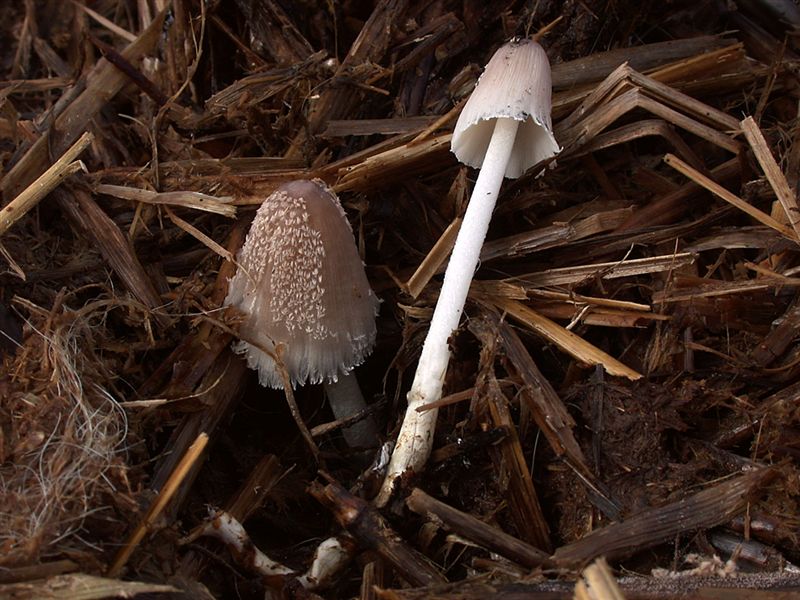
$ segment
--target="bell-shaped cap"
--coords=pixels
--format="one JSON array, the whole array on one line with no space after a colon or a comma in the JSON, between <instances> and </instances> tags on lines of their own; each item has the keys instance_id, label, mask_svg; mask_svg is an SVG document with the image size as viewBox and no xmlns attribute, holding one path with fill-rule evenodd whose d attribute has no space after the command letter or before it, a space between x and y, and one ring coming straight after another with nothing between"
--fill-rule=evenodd
<instances>
[{"instance_id":1,"label":"bell-shaped cap","mask_svg":"<svg viewBox=\"0 0 800 600\"><path fill-rule=\"evenodd\" d=\"M280 355L293 384L333 382L362 362L372 350L376 336L375 320L379 302L370 287L346 216L335 194L321 181L298 180L283 185L268 197L258 210L238 258L238 270L231 280L225 304L236 307L246 315L240 327L241 336L271 351L280 346ZM233 346L236 351L245 354L249 367L258 370L260 384L283 389L283 381L273 359L265 352L243 340Z\"/></svg>"},{"instance_id":2,"label":"bell-shaped cap","mask_svg":"<svg viewBox=\"0 0 800 600\"><path fill-rule=\"evenodd\" d=\"M505 173L505 177L517 178L534 165L556 155L561 150L553 135L551 118L552 90L550 65L545 51L537 42L527 39L510 41L497 50L490 60L460 115L454 130L451 143L451 150L462 163L478 168L482 166L497 118L510 118L521 122L517 132L513 149Z\"/></svg>"}]
</instances>

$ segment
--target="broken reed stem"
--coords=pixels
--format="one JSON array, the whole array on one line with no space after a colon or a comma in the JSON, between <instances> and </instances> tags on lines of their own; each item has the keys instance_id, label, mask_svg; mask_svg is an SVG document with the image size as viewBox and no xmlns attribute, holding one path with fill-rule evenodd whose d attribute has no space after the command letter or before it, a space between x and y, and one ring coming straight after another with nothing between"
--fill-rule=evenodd
<instances>
[{"instance_id":1,"label":"broken reed stem","mask_svg":"<svg viewBox=\"0 0 800 600\"><path fill-rule=\"evenodd\" d=\"M110 577L116 577L131 555L143 538L151 529L157 518L163 511L183 481L187 474L200 457L207 444L209 438L207 433L201 432L189 448L168 479L155 500L150 507L139 525L133 532L117 556L106 574Z\"/></svg>"},{"instance_id":2,"label":"broken reed stem","mask_svg":"<svg viewBox=\"0 0 800 600\"><path fill-rule=\"evenodd\" d=\"M525 324L577 360L592 365L601 364L609 374L628 378L630 380L639 380L642 375L578 336L545 317L518 301L495 297L490 300L499 309L506 312L515 319Z\"/></svg>"},{"instance_id":3,"label":"broken reed stem","mask_svg":"<svg viewBox=\"0 0 800 600\"><path fill-rule=\"evenodd\" d=\"M181 191L160 193L138 188L116 185L100 184L94 187L95 193L108 195L137 202L159 205L167 205L190 208L196 210L217 214L231 218L235 218L237 209L232 203L233 197L217 197L193 191Z\"/></svg>"},{"instance_id":4,"label":"broken reed stem","mask_svg":"<svg viewBox=\"0 0 800 600\"><path fill-rule=\"evenodd\" d=\"M453 220L445 230L405 285L406 291L415 299L419 296L432 277L436 274L451 252L461 225L462 220L460 217Z\"/></svg>"},{"instance_id":5,"label":"broken reed stem","mask_svg":"<svg viewBox=\"0 0 800 600\"><path fill-rule=\"evenodd\" d=\"M787 238L797 242L798 236L794 230L785 226L769 215L758 209L699 172L677 157L668 153L664 158L664 162L693 181L720 198L744 212L761 223L777 231Z\"/></svg>"},{"instance_id":6,"label":"broken reed stem","mask_svg":"<svg viewBox=\"0 0 800 600\"><path fill-rule=\"evenodd\" d=\"M548 554L528 543L512 536L497 528L485 523L476 517L455 508L428 495L419 488L415 488L406 500L406 505L414 512L437 524L443 524L445 528L512 561L530 568L543 566L548 567L553 565Z\"/></svg>"},{"instance_id":7,"label":"broken reed stem","mask_svg":"<svg viewBox=\"0 0 800 600\"><path fill-rule=\"evenodd\" d=\"M593 278L600 278L604 280L661 272L669 271L694 263L695 255L690 252L682 252L669 255L663 255L640 259L623 259L612 262L608 262L557 268L517 276L500 281L515 285L519 285L527 291L555 286L575 284ZM482 280L473 284L483 285Z\"/></svg>"},{"instance_id":8,"label":"broken reed stem","mask_svg":"<svg viewBox=\"0 0 800 600\"><path fill-rule=\"evenodd\" d=\"M741 122L742 130L755 156L763 170L778 200L786 213L787 218L795 233L796 239L800 239L800 208L785 176L778 165L759 127L750 115Z\"/></svg>"},{"instance_id":9,"label":"broken reed stem","mask_svg":"<svg viewBox=\"0 0 800 600\"><path fill-rule=\"evenodd\" d=\"M40 202L43 198L57 187L66 178L83 168L81 162L75 162L76 158L93 142L94 136L89 132L85 132L57 161L10 202L0 212L0 237L4 234L12 225Z\"/></svg>"}]
</instances>

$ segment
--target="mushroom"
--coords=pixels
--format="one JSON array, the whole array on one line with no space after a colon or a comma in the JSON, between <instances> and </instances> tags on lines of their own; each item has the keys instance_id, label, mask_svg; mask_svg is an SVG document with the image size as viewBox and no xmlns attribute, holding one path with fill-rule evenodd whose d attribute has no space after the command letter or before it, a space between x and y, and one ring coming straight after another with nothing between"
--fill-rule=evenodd
<instances>
[{"instance_id":1,"label":"mushroom","mask_svg":"<svg viewBox=\"0 0 800 600\"><path fill-rule=\"evenodd\" d=\"M297 180L282 185L267 198L258 210L239 255L237 272L231 280L225 304L239 309L245 315L240 327L242 340L234 344L234 351L245 355L249 368L257 369L260 385L282 390L284 382L276 357L288 373L291 385L323 382L334 416L338 419L349 417L367 407L351 370L364 361L374 346L379 301L370 288L346 215L334 193L321 181ZM377 431L373 420L368 418L342 430L350 446L371 447L377 443Z\"/></svg>"},{"instance_id":2,"label":"mushroom","mask_svg":"<svg viewBox=\"0 0 800 600\"><path fill-rule=\"evenodd\" d=\"M420 471L430 454L437 415L436 408L418 412L419 406L439 401L450 356L447 340L458 325L500 188L504 177L517 178L530 168L555 156L561 150L552 133L551 112L551 76L548 58L540 45L533 40L519 39L505 44L493 55L459 117L452 136L451 149L459 160L480 170L451 255L412 386L407 397L407 409L384 483L376 502L380 507L388 501L396 479L408 470Z\"/></svg>"}]
</instances>

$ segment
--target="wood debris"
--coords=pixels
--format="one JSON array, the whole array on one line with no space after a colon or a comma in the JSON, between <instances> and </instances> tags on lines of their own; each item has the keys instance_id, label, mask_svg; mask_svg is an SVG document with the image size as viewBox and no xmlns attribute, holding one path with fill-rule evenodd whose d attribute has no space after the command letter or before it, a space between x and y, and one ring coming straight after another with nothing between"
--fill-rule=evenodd
<instances>
[{"instance_id":1,"label":"wood debris","mask_svg":"<svg viewBox=\"0 0 800 600\"><path fill-rule=\"evenodd\" d=\"M56 3L33 0L0 6L3 60L0 92L0 464L0 597L100 598L143 594L195 598L515 598L522 594L587 598L758 597L799 591L800 302L800 142L798 84L800 14L792 3L672 3L643 11L633 2L336 2L99 0ZM370 408L345 419L334 418L320 386L267 391L230 346L239 334L239 316L221 307L255 208L278 186L298 178L319 178L339 193L373 289L381 300L375 353L355 370ZM452 355L441 398L418 409L440 411L431 458L425 472L405 474L380 508L375 503L443 276L476 176L450 154L451 131L489 56L512 36L536 36L553 63L553 126L562 151L541 178L537 167L503 186L459 329L448 339ZM346 446L341 428L367 416L380 424L381 448L368 452Z\"/></svg>"}]
</instances>

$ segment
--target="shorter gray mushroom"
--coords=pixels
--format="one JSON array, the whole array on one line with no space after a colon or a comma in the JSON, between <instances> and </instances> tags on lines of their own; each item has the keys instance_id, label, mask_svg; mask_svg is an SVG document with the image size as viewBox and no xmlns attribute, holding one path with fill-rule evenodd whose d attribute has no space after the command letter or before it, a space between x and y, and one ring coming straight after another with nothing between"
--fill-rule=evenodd
<instances>
[{"instance_id":1,"label":"shorter gray mushroom","mask_svg":"<svg viewBox=\"0 0 800 600\"><path fill-rule=\"evenodd\" d=\"M238 270L231 280L225 304L239 309L245 316L239 328L243 339L255 342L238 341L233 350L245 355L249 367L258 371L260 384L283 390L283 379L273 356L278 356L289 375L292 384L323 383L333 412L337 419L349 417L367 407L351 369L363 362L374 346L379 302L368 283L349 223L336 195L321 181L296 180L282 185L267 198L258 210L238 258ZM377 428L370 417L342 430L346 440L352 447L371 447L377 444Z\"/></svg>"}]
</instances>

